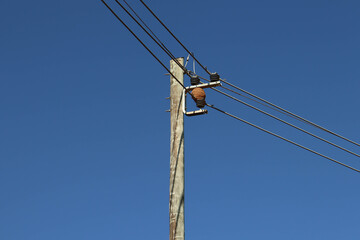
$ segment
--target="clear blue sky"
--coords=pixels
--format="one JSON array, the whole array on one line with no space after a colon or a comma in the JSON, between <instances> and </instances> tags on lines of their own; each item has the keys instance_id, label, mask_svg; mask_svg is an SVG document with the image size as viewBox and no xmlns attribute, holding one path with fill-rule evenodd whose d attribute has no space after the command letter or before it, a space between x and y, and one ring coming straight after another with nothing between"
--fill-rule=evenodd
<instances>
[{"instance_id":1,"label":"clear blue sky","mask_svg":"<svg viewBox=\"0 0 360 240\"><path fill-rule=\"evenodd\" d=\"M69 240L168 239L169 131L169 114L165 112L169 107L169 79L164 70L118 22L99 1L18 1L2 0L0 4L0 112L0 240ZM154 10L211 71L217 71L225 78L237 85L356 141L360 141L359 109L360 67L360 1L297 1L213 1L188 0L180 1L148 1ZM360 175L211 110L209 115L185 119L186 179L186 240L248 239L321 240L359 240L360 202L359 182ZM246 108L208 91L208 102L354 166L360 167L359 160ZM187 57L185 53L137 2L130 0L177 57ZM358 148L324 134L329 139L360 153ZM168 64L169 59L151 44L164 62Z\"/></svg>"}]
</instances>

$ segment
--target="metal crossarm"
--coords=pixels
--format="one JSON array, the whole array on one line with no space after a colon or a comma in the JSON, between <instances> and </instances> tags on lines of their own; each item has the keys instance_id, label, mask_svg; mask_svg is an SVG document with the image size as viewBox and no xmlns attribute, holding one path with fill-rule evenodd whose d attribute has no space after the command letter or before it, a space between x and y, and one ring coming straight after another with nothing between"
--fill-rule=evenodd
<instances>
[{"instance_id":1,"label":"metal crossarm","mask_svg":"<svg viewBox=\"0 0 360 240\"><path fill-rule=\"evenodd\" d=\"M215 81L217 82L202 83L204 84L194 85L190 86L185 88L185 89L190 90L197 88L210 88L214 87L221 86L221 82L219 81Z\"/></svg>"}]
</instances>

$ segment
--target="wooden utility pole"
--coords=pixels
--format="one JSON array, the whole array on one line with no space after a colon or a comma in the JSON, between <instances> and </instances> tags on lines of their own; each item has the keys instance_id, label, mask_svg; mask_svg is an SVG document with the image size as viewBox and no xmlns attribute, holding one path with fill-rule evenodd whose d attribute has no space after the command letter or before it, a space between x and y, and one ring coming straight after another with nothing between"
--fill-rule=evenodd
<instances>
[{"instance_id":1,"label":"wooden utility pole","mask_svg":"<svg viewBox=\"0 0 360 240\"><path fill-rule=\"evenodd\" d=\"M183 102L185 98L183 88L172 76L170 79L170 103L171 125L170 152L170 190L169 209L170 231L169 235L171 240L184 240L185 236L184 221L184 123ZM183 85L183 79L184 73L174 60L170 60L170 71ZM178 62L182 65L184 64L184 58L177 58Z\"/></svg>"}]
</instances>

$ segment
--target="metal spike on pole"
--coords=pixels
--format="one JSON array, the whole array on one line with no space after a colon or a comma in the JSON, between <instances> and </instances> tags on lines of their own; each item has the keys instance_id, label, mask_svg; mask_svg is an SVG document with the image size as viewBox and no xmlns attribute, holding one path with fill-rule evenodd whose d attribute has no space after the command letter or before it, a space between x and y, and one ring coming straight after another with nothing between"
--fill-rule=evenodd
<instances>
[{"instance_id":1,"label":"metal spike on pole","mask_svg":"<svg viewBox=\"0 0 360 240\"><path fill-rule=\"evenodd\" d=\"M170 103L171 125L170 152L170 179L169 214L170 225L169 240L184 240L185 236L184 221L184 123L183 102L185 97L183 88L172 76L170 79ZM170 71L183 85L184 72L173 59L170 62ZM184 58L177 58L178 62L182 65L184 64Z\"/></svg>"}]
</instances>

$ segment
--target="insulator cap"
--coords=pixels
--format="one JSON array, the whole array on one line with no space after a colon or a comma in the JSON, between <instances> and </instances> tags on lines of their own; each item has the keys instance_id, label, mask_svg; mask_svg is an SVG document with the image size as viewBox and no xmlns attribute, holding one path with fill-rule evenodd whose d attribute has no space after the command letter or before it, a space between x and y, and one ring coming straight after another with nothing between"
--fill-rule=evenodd
<instances>
[{"instance_id":1,"label":"insulator cap","mask_svg":"<svg viewBox=\"0 0 360 240\"><path fill-rule=\"evenodd\" d=\"M196 104L198 108L204 108L206 104L206 103L205 99L200 99L202 100L196 100Z\"/></svg>"},{"instance_id":2,"label":"insulator cap","mask_svg":"<svg viewBox=\"0 0 360 240\"><path fill-rule=\"evenodd\" d=\"M215 73L211 73L210 76L210 81L213 82L221 80L220 79L220 78L219 74Z\"/></svg>"},{"instance_id":3,"label":"insulator cap","mask_svg":"<svg viewBox=\"0 0 360 240\"><path fill-rule=\"evenodd\" d=\"M192 76L190 80L191 80L191 85L198 85L200 82L200 78L197 76Z\"/></svg>"}]
</instances>

